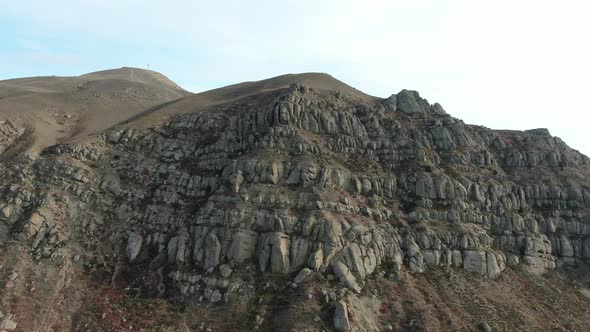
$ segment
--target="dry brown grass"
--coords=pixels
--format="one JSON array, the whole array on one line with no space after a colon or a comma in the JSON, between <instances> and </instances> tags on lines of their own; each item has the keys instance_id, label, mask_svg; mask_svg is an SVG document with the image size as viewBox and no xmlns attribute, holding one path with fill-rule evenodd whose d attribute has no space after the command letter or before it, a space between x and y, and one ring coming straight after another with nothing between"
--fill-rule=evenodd
<instances>
[{"instance_id":1,"label":"dry brown grass","mask_svg":"<svg viewBox=\"0 0 590 332\"><path fill-rule=\"evenodd\" d=\"M371 278L368 288L377 292L383 304L382 317L389 320L396 329L403 330L426 331L473 331L478 321L487 321L494 331L547 331L552 330L585 331L590 329L590 300L563 281L563 276L554 272L543 276L536 276L520 271L508 269L498 278L494 280L485 278L456 269L438 268L423 274L417 275L403 272L399 280L395 281L381 278Z\"/></svg>"}]
</instances>

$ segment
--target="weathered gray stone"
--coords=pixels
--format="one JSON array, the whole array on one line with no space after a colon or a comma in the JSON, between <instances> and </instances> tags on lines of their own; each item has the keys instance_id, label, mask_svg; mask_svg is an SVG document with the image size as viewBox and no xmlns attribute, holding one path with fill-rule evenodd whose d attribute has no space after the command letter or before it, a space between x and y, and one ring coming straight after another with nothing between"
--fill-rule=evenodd
<instances>
[{"instance_id":1,"label":"weathered gray stone","mask_svg":"<svg viewBox=\"0 0 590 332\"><path fill-rule=\"evenodd\" d=\"M439 265L441 257L440 251L436 250L425 250L427 251L423 251L423 259L427 266L432 267Z\"/></svg>"},{"instance_id":2,"label":"weathered gray stone","mask_svg":"<svg viewBox=\"0 0 590 332\"><path fill-rule=\"evenodd\" d=\"M156 267L166 266L173 278L161 278L160 295L170 288L189 298L203 296L208 300L233 298L238 289L246 302L256 295L258 282L268 281L268 289L282 291L272 274L296 276L288 286L297 288L313 270L331 282L337 280L358 294L365 280L378 270L385 278L400 273L403 265L417 274L438 266L454 267L496 279L508 264L541 273L560 264L581 264L590 260L590 185L587 172L590 160L544 130L518 131L496 131L466 124L446 114L441 105L429 103L416 92L405 90L383 101L297 85L286 89L271 89L263 95L233 96L231 103L220 102L197 112L183 112L149 128L118 127L86 139L62 142L33 157L19 156L2 163L0 199L0 240L25 240L35 259L70 257L69 238L87 242L92 249L99 237L107 248L124 249L130 264L144 259ZM3 158L23 132L0 120L0 152ZM333 291L327 299L342 299L347 293ZM93 250L79 260L86 265L86 258L103 256ZM263 273L252 272L253 264Z\"/></svg>"},{"instance_id":3,"label":"weathered gray stone","mask_svg":"<svg viewBox=\"0 0 590 332\"><path fill-rule=\"evenodd\" d=\"M487 266L486 271L488 277L493 278L491 279L498 277L501 272L502 271L498 263L496 256L493 252L487 252L485 253L486 257L486 262Z\"/></svg>"},{"instance_id":4,"label":"weathered gray stone","mask_svg":"<svg viewBox=\"0 0 590 332\"><path fill-rule=\"evenodd\" d=\"M7 315L6 317L0 318L1 319L0 324L0 331L4 331L9 332L16 330L17 326L17 323L12 315Z\"/></svg>"},{"instance_id":5,"label":"weathered gray stone","mask_svg":"<svg viewBox=\"0 0 590 332\"><path fill-rule=\"evenodd\" d=\"M340 280L343 283L351 290L358 294L362 290L356 279L347 266L343 263L337 260L332 267L334 273Z\"/></svg>"},{"instance_id":6,"label":"weathered gray stone","mask_svg":"<svg viewBox=\"0 0 590 332\"><path fill-rule=\"evenodd\" d=\"M480 321L479 323L478 321L477 327L480 332L491 332L492 330L488 323L485 321Z\"/></svg>"},{"instance_id":7,"label":"weathered gray stone","mask_svg":"<svg viewBox=\"0 0 590 332\"><path fill-rule=\"evenodd\" d=\"M143 237L136 232L130 232L127 241L126 253L129 260L129 262L134 262L141 250L143 241Z\"/></svg>"},{"instance_id":8,"label":"weathered gray stone","mask_svg":"<svg viewBox=\"0 0 590 332\"><path fill-rule=\"evenodd\" d=\"M278 232L272 234L271 239L271 243L272 249L270 258L271 262L271 273L285 274L290 271L289 245L290 247L289 237L286 235Z\"/></svg>"},{"instance_id":9,"label":"weathered gray stone","mask_svg":"<svg viewBox=\"0 0 590 332\"><path fill-rule=\"evenodd\" d=\"M231 275L233 271L230 266L226 264L223 264L219 266L219 271L222 277L227 278Z\"/></svg>"},{"instance_id":10,"label":"weathered gray stone","mask_svg":"<svg viewBox=\"0 0 590 332\"><path fill-rule=\"evenodd\" d=\"M346 303L340 301L336 303L334 315L334 329L339 332L346 332L351 330L350 322L348 316L348 309Z\"/></svg>"},{"instance_id":11,"label":"weathered gray stone","mask_svg":"<svg viewBox=\"0 0 590 332\"><path fill-rule=\"evenodd\" d=\"M514 267L518 266L518 265L520 261L519 257L515 255L508 255L507 263L509 267Z\"/></svg>"},{"instance_id":12,"label":"weathered gray stone","mask_svg":"<svg viewBox=\"0 0 590 332\"><path fill-rule=\"evenodd\" d=\"M12 214L13 208L11 205L7 205L0 209L0 218L5 219L9 219Z\"/></svg>"},{"instance_id":13,"label":"weathered gray stone","mask_svg":"<svg viewBox=\"0 0 590 332\"><path fill-rule=\"evenodd\" d=\"M299 284L303 282L312 272L309 268L303 268L295 277L293 280L293 282Z\"/></svg>"},{"instance_id":14,"label":"weathered gray stone","mask_svg":"<svg viewBox=\"0 0 590 332\"><path fill-rule=\"evenodd\" d=\"M424 99L420 98L418 92L409 90L402 90L396 95L397 103L397 111L409 114L426 113L430 109L430 105Z\"/></svg>"},{"instance_id":15,"label":"weathered gray stone","mask_svg":"<svg viewBox=\"0 0 590 332\"><path fill-rule=\"evenodd\" d=\"M562 256L567 257L573 257L574 255L574 250L572 245L570 241L566 236L562 235L561 235L559 239L560 243L560 252Z\"/></svg>"},{"instance_id":16,"label":"weathered gray stone","mask_svg":"<svg viewBox=\"0 0 590 332\"><path fill-rule=\"evenodd\" d=\"M582 252L582 257L585 258L590 258L590 236L583 241Z\"/></svg>"},{"instance_id":17,"label":"weathered gray stone","mask_svg":"<svg viewBox=\"0 0 590 332\"><path fill-rule=\"evenodd\" d=\"M258 234L252 231L240 229L232 235L232 240L228 252L228 259L236 262L237 263L241 263L247 260L255 257L256 251L256 245L258 238Z\"/></svg>"},{"instance_id":18,"label":"weathered gray stone","mask_svg":"<svg viewBox=\"0 0 590 332\"><path fill-rule=\"evenodd\" d=\"M486 253L482 251L465 250L463 253L463 267L465 271L476 273L483 275L487 273Z\"/></svg>"},{"instance_id":19,"label":"weathered gray stone","mask_svg":"<svg viewBox=\"0 0 590 332\"><path fill-rule=\"evenodd\" d=\"M217 266L220 262L221 244L216 234L212 232L206 237L205 244L205 255L204 268L207 269Z\"/></svg>"},{"instance_id":20,"label":"weathered gray stone","mask_svg":"<svg viewBox=\"0 0 590 332\"><path fill-rule=\"evenodd\" d=\"M211 303L217 303L221 301L223 297L223 296L219 290L215 289L211 294L211 295L210 299Z\"/></svg>"},{"instance_id":21,"label":"weathered gray stone","mask_svg":"<svg viewBox=\"0 0 590 332\"><path fill-rule=\"evenodd\" d=\"M120 141L122 134L122 132L120 131L111 131L107 133L107 137L110 142L113 143L117 143Z\"/></svg>"}]
</instances>

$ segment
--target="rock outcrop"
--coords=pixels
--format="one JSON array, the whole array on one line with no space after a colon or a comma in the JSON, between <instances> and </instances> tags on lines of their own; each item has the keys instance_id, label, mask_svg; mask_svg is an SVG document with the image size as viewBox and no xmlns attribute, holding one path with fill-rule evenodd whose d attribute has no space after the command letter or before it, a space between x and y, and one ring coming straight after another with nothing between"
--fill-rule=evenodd
<instances>
[{"instance_id":1,"label":"rock outcrop","mask_svg":"<svg viewBox=\"0 0 590 332\"><path fill-rule=\"evenodd\" d=\"M386 265L422 274L441 267L460 269L489 278L496 278L509 266L541 273L559 266L590 263L590 160L544 130L500 131L466 124L446 113L439 104L432 105L413 91L403 91L385 100L368 100L336 92L294 85L288 88L266 91L231 102L216 104L203 111L174 116L164 124L148 128L119 127L81 142L55 145L38 157L18 156L1 165L0 217L10 236L30 245L34 257L50 257L75 240L88 250L87 264L97 264L98 250L123 256L129 269L146 274L145 269L164 271L160 286L187 299L205 299L212 303L227 302L252 293L255 281L240 278L241 273L256 271L259 278L294 277L295 287L311 275L329 275L354 293L362 293L365 280ZM345 302L336 303L334 326L337 331L350 330ZM19 131L6 123L0 133ZM10 144L6 134L0 140Z\"/></svg>"}]
</instances>

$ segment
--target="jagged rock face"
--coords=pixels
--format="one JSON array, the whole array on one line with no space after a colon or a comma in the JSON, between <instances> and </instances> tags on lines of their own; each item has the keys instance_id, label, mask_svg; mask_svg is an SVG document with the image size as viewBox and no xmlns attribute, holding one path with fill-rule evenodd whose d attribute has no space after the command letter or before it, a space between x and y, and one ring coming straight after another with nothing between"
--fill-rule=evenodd
<instances>
[{"instance_id":1,"label":"jagged rock face","mask_svg":"<svg viewBox=\"0 0 590 332\"><path fill-rule=\"evenodd\" d=\"M1 215L7 235L30 243L36 257L60 254L58 249L75 239L86 247L88 264L96 263L97 248L124 256L131 269L166 270L159 287L178 291L187 298L203 296L213 302L248 295L248 282L240 278L240 272L257 270L262 276L291 275L303 279L311 273L332 274L354 292L361 292L364 279L385 263L421 274L438 266L456 267L494 279L509 265L519 265L538 273L562 264L578 264L590 261L590 160L544 130L498 131L467 125L447 114L439 104L431 105L415 92L405 90L385 100L370 102L335 92L297 86L261 93L206 110L174 117L167 124L149 129L116 128L83 143L58 145L36 158L22 156L3 166Z\"/></svg>"}]
</instances>

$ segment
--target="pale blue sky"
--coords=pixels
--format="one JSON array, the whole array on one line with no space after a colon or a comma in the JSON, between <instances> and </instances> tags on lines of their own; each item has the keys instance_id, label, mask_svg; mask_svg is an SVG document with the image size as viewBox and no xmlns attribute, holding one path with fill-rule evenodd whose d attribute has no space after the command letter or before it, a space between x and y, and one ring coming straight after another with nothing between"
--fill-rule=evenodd
<instances>
[{"instance_id":1,"label":"pale blue sky","mask_svg":"<svg viewBox=\"0 0 590 332\"><path fill-rule=\"evenodd\" d=\"M440 102L449 113L470 123L501 129L524 129L545 127L578 150L590 155L588 94L590 71L590 19L590 5L585 1L502 0L492 1L465 0L396 1L374 0L220 1L58 0L48 1L0 0L0 79L42 75L75 75L98 70L126 66L147 67L163 73L188 90L200 91L242 81L262 79L282 74L315 71L328 73L369 94L385 97L404 88L417 90L431 102Z\"/></svg>"}]
</instances>

